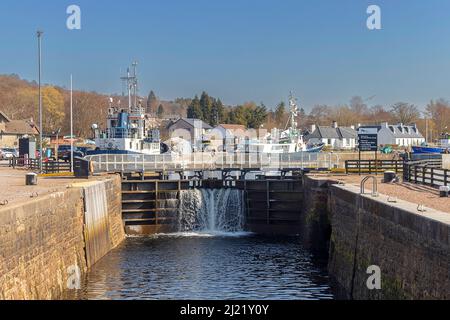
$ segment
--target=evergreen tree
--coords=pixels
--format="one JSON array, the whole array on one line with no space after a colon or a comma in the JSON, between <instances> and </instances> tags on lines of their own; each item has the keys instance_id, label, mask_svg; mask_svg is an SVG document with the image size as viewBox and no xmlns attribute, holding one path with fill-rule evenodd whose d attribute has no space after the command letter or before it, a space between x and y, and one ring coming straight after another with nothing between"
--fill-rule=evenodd
<instances>
[{"instance_id":1,"label":"evergreen tree","mask_svg":"<svg viewBox=\"0 0 450 320\"><path fill-rule=\"evenodd\" d=\"M230 111L229 119L230 123L235 124L243 125L247 126L247 117L245 112L245 108L242 106L237 106Z\"/></svg>"},{"instance_id":2,"label":"evergreen tree","mask_svg":"<svg viewBox=\"0 0 450 320\"><path fill-rule=\"evenodd\" d=\"M146 112L150 114L156 112L159 105L160 104L158 99L153 91L152 90L149 94L147 101L147 105Z\"/></svg>"},{"instance_id":3,"label":"evergreen tree","mask_svg":"<svg viewBox=\"0 0 450 320\"><path fill-rule=\"evenodd\" d=\"M261 103L261 105L254 108L250 108L248 109L249 115L247 123L247 127L250 128L256 129L260 128L262 124L264 124L267 119L268 115L266 106L265 105Z\"/></svg>"},{"instance_id":4,"label":"evergreen tree","mask_svg":"<svg viewBox=\"0 0 450 320\"><path fill-rule=\"evenodd\" d=\"M164 106L161 104L160 104L157 111L157 116L158 118L162 118L164 114Z\"/></svg>"},{"instance_id":5,"label":"evergreen tree","mask_svg":"<svg viewBox=\"0 0 450 320\"><path fill-rule=\"evenodd\" d=\"M199 101L198 96L194 96L196 97L193 99L188 107L187 112L187 117L189 118L198 119L202 119L203 117L202 109L200 103L200 99Z\"/></svg>"},{"instance_id":6,"label":"evergreen tree","mask_svg":"<svg viewBox=\"0 0 450 320\"><path fill-rule=\"evenodd\" d=\"M211 112L211 117L209 121L211 126L215 127L216 126L221 123L224 122L225 118L225 109L220 99L213 99L212 107Z\"/></svg>"},{"instance_id":7,"label":"evergreen tree","mask_svg":"<svg viewBox=\"0 0 450 320\"><path fill-rule=\"evenodd\" d=\"M212 100L206 92L203 92L201 97L200 100L200 104L202 113L202 117L200 119L206 122L210 122L210 121L212 117Z\"/></svg>"},{"instance_id":8,"label":"evergreen tree","mask_svg":"<svg viewBox=\"0 0 450 320\"><path fill-rule=\"evenodd\" d=\"M276 108L275 113L275 117L276 125L279 126L283 126L283 122L284 122L286 110L284 102L280 102Z\"/></svg>"}]
</instances>

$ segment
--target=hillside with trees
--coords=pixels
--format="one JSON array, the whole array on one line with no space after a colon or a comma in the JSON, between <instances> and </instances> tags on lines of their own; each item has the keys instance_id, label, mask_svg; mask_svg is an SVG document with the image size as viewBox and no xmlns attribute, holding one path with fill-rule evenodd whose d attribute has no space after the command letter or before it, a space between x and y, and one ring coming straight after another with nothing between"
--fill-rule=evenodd
<instances>
[{"instance_id":1,"label":"hillside with trees","mask_svg":"<svg viewBox=\"0 0 450 320\"><path fill-rule=\"evenodd\" d=\"M329 126L334 120L341 126L347 126L361 124L374 124L382 122L411 124L417 123L421 132L425 133L425 129L427 125L430 138L437 139L443 133L450 131L450 103L443 99L433 100L421 111L418 106L405 102L397 102L387 106L377 105L370 106L360 97L355 96L351 99L348 104L335 106L319 104L312 107L308 113L301 105L298 119L299 127L307 130L312 124ZM199 118L214 126L221 123L238 124L244 125L250 128L264 128L269 130L276 127L284 129L288 122L289 112L286 102L281 102L274 106L267 107L262 103L248 102L235 106L225 105L220 98L211 96L206 92L191 98L178 98L173 101L165 101L159 98L154 91L150 91L147 97L140 98L148 113L163 120L181 117ZM33 119L36 123L38 119L38 87L36 82L31 82L21 79L16 75L0 75L0 110L6 113L11 119ZM92 136L91 125L95 123L104 128L109 105L109 96L94 92L74 91L74 126L75 134L80 137L88 137ZM60 128L65 135L69 134L70 108L70 93L64 88L51 85L44 85L42 90L44 113L44 133L49 134ZM127 100L120 96L113 96L115 103L122 103L124 109Z\"/></svg>"}]
</instances>

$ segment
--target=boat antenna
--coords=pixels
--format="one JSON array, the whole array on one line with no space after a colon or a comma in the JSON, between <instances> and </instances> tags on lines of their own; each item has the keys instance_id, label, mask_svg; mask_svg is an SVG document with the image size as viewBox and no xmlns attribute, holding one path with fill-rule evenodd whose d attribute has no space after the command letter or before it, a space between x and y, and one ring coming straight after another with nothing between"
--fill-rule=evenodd
<instances>
[{"instance_id":1,"label":"boat antenna","mask_svg":"<svg viewBox=\"0 0 450 320\"><path fill-rule=\"evenodd\" d=\"M137 67L138 63L136 61L132 63L133 71L132 83L134 94L134 106L136 109L137 105L137 101L138 87L137 70Z\"/></svg>"},{"instance_id":2,"label":"boat antenna","mask_svg":"<svg viewBox=\"0 0 450 320\"><path fill-rule=\"evenodd\" d=\"M126 82L128 93L128 103L129 111L132 112L132 99L131 95L132 95L131 91L134 86L134 76L133 78L130 74L130 68L127 68L127 76L125 77L121 77L121 79L125 84Z\"/></svg>"}]
</instances>

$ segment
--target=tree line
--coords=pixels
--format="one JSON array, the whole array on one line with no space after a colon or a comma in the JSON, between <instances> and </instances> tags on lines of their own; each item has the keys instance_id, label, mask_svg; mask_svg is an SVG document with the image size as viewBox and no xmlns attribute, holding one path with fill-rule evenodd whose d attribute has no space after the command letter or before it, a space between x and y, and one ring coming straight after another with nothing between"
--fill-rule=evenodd
<instances>
[{"instance_id":1,"label":"tree line","mask_svg":"<svg viewBox=\"0 0 450 320\"><path fill-rule=\"evenodd\" d=\"M243 125L249 128L258 128L265 123L268 115L267 109L263 104L257 105L253 102L247 103L233 107L225 107L220 99L209 96L206 92L203 92L200 98L196 95L190 102L187 109L187 117L200 119L208 123L214 127L220 124L236 124Z\"/></svg>"},{"instance_id":2,"label":"tree line","mask_svg":"<svg viewBox=\"0 0 450 320\"><path fill-rule=\"evenodd\" d=\"M307 129L313 124L329 126L334 120L341 126L348 126L360 124L376 124L382 122L411 124L415 122L424 135L427 127L429 140L438 139L441 134L450 132L450 103L443 99L433 100L422 110L416 105L405 102L398 102L391 105L369 105L367 101L357 96L351 99L348 104L333 106L319 104L312 107L308 113L300 107L298 122L300 128ZM289 111L285 102L281 102L272 107L267 107L262 103L258 104L250 102L235 106L225 106L220 98L210 96L207 92L203 92L200 97L188 98L179 98L172 101L164 101L158 98L152 90L148 96L141 99L147 112L162 118L169 114L181 117L198 118L214 126L218 124L239 124L251 128L264 128L269 130L276 127L282 129L288 125ZM0 110L6 113L11 119L33 119L36 123L38 119L38 87L36 83L20 79L17 75L0 76ZM91 127L94 122L104 129L109 105L108 96L94 92L74 91L74 122L75 134L80 137L92 137ZM62 134L69 135L70 112L70 96L68 90L59 86L45 85L42 89L44 113L44 133L49 134L61 128ZM114 96L115 104L120 100L126 101L122 97Z\"/></svg>"}]
</instances>

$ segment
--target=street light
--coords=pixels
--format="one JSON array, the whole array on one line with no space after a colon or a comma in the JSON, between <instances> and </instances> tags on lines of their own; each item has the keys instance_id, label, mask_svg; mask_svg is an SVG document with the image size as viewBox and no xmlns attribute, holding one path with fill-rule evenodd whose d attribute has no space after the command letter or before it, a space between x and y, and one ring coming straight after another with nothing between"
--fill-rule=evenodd
<instances>
[{"instance_id":1,"label":"street light","mask_svg":"<svg viewBox=\"0 0 450 320\"><path fill-rule=\"evenodd\" d=\"M71 151L70 157L71 165L71 173L75 172L74 171L74 163L73 165L74 159L74 145L73 126L73 77L71 73L70 78L70 131Z\"/></svg>"},{"instance_id":2,"label":"street light","mask_svg":"<svg viewBox=\"0 0 450 320\"><path fill-rule=\"evenodd\" d=\"M42 126L43 120L42 100L41 79L41 40L43 33L43 31L37 31L38 45L38 62L39 74L38 79L39 77L39 120L40 142L40 147L39 145L40 150L39 169L41 174L43 171L43 124Z\"/></svg>"}]
</instances>

